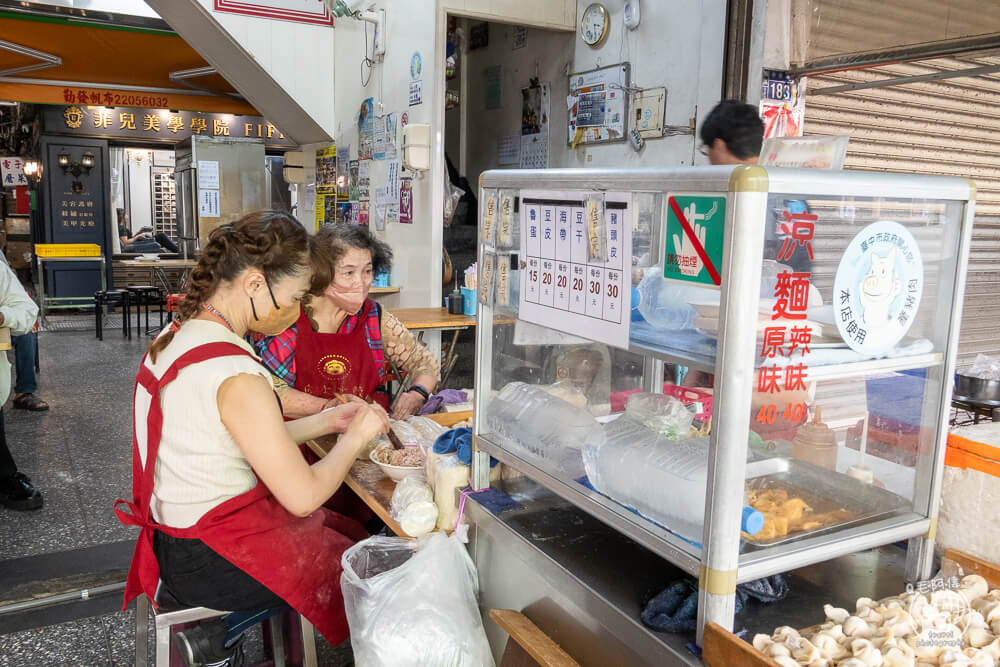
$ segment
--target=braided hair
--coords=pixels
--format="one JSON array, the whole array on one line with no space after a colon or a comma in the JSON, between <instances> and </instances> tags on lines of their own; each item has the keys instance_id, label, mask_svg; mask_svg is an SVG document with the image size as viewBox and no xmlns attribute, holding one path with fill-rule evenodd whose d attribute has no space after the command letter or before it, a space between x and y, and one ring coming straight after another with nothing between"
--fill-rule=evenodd
<instances>
[{"instance_id":1,"label":"braided hair","mask_svg":"<svg viewBox=\"0 0 1000 667\"><path fill-rule=\"evenodd\" d=\"M180 304L177 316L168 331L154 340L148 350L149 359L155 363L157 357L170 343L182 323L195 317L200 311L201 305L213 295L221 283L232 280L249 267L259 269L270 280L275 281L287 276L309 270L310 246L309 236L301 224L293 216L279 211L267 210L250 213L236 221L219 227L212 231L197 264L188 278L184 302Z\"/></svg>"}]
</instances>

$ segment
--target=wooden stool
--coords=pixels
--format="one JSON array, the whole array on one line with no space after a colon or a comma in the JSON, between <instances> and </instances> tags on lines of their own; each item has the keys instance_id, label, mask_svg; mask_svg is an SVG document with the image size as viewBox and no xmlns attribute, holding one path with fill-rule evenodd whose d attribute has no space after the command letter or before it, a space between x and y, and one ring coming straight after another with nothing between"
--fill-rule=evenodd
<instances>
[{"instance_id":1,"label":"wooden stool","mask_svg":"<svg viewBox=\"0 0 1000 667\"><path fill-rule=\"evenodd\" d=\"M122 320L123 337L131 339L130 314L130 294L124 290L100 290L94 293L94 301L96 324L96 336L98 340L103 340L103 329L105 313L105 308L120 306L122 313Z\"/></svg>"},{"instance_id":2,"label":"wooden stool","mask_svg":"<svg viewBox=\"0 0 1000 667\"><path fill-rule=\"evenodd\" d=\"M272 665L276 667L317 667L316 643L313 628L310 622L292 609L285 613L262 622L267 633L265 648L270 644L271 654L263 665ZM154 610L155 628L155 667L183 667L183 660L172 645L173 635L202 621L225 615L230 612L214 610L202 607L169 607L165 604L160 604L159 608ZM143 594L136 599L136 667L147 665L149 599Z\"/></svg>"}]
</instances>

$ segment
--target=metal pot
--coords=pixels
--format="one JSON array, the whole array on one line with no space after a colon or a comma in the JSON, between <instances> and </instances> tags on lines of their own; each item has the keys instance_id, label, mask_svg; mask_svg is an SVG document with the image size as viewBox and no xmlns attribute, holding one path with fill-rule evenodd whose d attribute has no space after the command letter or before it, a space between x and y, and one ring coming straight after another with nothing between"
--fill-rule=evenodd
<instances>
[{"instance_id":1,"label":"metal pot","mask_svg":"<svg viewBox=\"0 0 1000 667\"><path fill-rule=\"evenodd\" d=\"M983 379L956 373L955 378L954 396L974 401L1000 403L1000 381Z\"/></svg>"}]
</instances>

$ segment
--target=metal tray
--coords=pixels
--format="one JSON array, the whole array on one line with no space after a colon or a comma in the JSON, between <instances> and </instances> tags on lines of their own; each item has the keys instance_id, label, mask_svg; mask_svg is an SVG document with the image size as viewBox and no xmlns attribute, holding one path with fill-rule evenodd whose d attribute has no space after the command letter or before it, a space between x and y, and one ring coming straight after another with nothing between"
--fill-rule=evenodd
<instances>
[{"instance_id":1,"label":"metal tray","mask_svg":"<svg viewBox=\"0 0 1000 667\"><path fill-rule=\"evenodd\" d=\"M802 498L809 506L820 513L841 509L848 511L853 515L852 519L767 540L756 540L751 536L743 535L742 539L750 549L769 547L867 522L893 514L913 509L911 501L874 485L866 484L844 474L791 458L770 459L770 466L778 471L749 478L747 485L753 489L785 489L792 495Z\"/></svg>"}]
</instances>

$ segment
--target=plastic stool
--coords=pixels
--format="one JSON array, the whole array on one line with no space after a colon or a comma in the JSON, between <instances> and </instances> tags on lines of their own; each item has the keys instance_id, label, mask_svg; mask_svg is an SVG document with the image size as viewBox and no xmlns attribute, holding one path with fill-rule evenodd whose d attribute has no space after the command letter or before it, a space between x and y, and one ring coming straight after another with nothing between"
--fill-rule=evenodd
<instances>
[{"instance_id":1,"label":"plastic stool","mask_svg":"<svg viewBox=\"0 0 1000 667\"><path fill-rule=\"evenodd\" d=\"M131 340L130 311L130 294L124 290L100 290L94 293L94 300L96 323L96 336L98 340L103 340L103 327L106 308L117 306L121 307L123 320L122 324L123 336Z\"/></svg>"},{"instance_id":2,"label":"plastic stool","mask_svg":"<svg viewBox=\"0 0 1000 667\"><path fill-rule=\"evenodd\" d=\"M264 644L266 650L269 645L272 653L264 664L276 667L317 667L317 660L315 636L312 624L292 609L285 613L264 621L263 625L267 633ZM154 611L155 629L155 667L183 667L183 661L172 644L173 635L202 621L223 616L228 612L199 607L170 606L162 600L159 608ZM136 667L147 665L149 598L141 594L136 600Z\"/></svg>"},{"instance_id":3,"label":"plastic stool","mask_svg":"<svg viewBox=\"0 0 1000 667\"><path fill-rule=\"evenodd\" d=\"M138 333L144 331L146 335L156 335L163 327L163 307L165 303L162 290L158 287L147 285L131 285L126 288L136 308L136 329ZM156 305L159 310L159 328L154 330L149 327L149 305ZM144 306L145 312L145 330L140 327L140 311Z\"/></svg>"}]
</instances>

